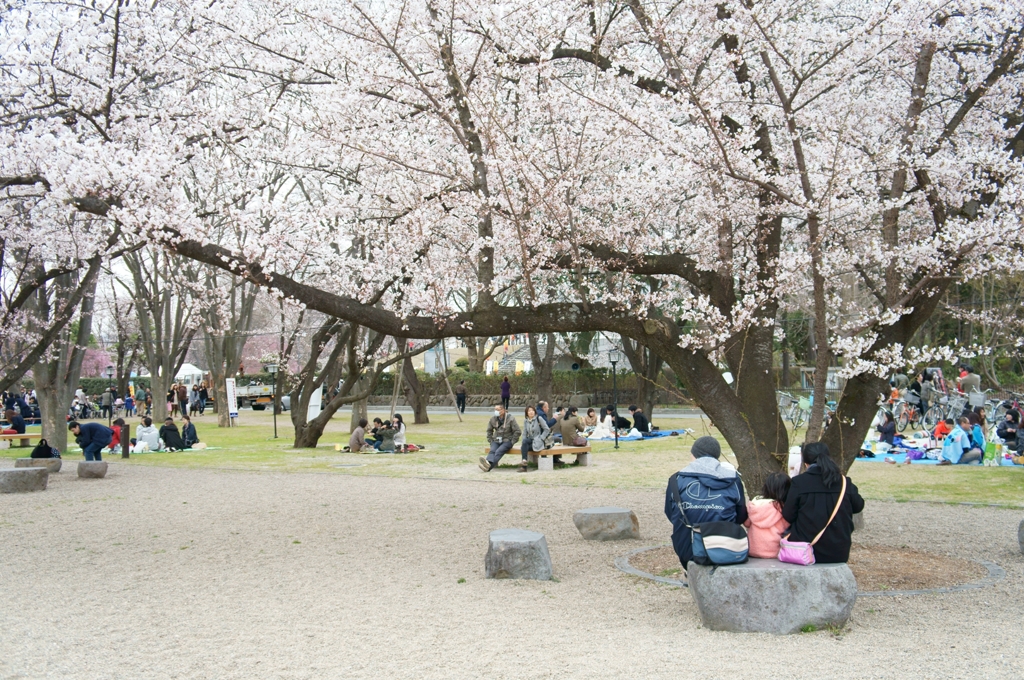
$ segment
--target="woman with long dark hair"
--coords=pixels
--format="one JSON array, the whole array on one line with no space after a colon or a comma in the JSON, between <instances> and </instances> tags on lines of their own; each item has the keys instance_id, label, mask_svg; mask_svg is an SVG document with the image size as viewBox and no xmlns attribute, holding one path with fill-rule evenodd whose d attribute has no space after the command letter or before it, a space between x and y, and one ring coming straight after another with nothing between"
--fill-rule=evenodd
<instances>
[{"instance_id":1,"label":"woman with long dark hair","mask_svg":"<svg viewBox=\"0 0 1024 680\"><path fill-rule=\"evenodd\" d=\"M803 473L794 477L783 508L783 518L792 525L788 541L810 542L824 529L814 548L815 562L820 563L844 563L848 561L853 529L853 514L861 512L864 507L864 501L855 485L847 477L845 492L842 487L844 476L836 463L831 459L828 447L824 443L816 442L802 446L802 459L805 469ZM838 508L833 519L829 521L838 503Z\"/></svg>"}]
</instances>

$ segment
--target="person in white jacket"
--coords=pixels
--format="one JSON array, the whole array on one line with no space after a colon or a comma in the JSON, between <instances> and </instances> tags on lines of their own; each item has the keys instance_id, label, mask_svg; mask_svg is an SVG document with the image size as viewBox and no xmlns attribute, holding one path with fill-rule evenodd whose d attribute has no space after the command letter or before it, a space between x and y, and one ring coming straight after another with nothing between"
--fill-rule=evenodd
<instances>
[{"instance_id":1,"label":"person in white jacket","mask_svg":"<svg viewBox=\"0 0 1024 680\"><path fill-rule=\"evenodd\" d=\"M395 444L397 452L404 452L406 444L406 428L401 415L397 413L393 415L393 426L396 431L395 438Z\"/></svg>"},{"instance_id":2,"label":"person in white jacket","mask_svg":"<svg viewBox=\"0 0 1024 680\"><path fill-rule=\"evenodd\" d=\"M149 416L142 419L143 425L136 430L136 442L133 448L133 452L139 453L145 450L154 451L162 450L162 442L159 435L159 430L153 426L153 421Z\"/></svg>"}]
</instances>

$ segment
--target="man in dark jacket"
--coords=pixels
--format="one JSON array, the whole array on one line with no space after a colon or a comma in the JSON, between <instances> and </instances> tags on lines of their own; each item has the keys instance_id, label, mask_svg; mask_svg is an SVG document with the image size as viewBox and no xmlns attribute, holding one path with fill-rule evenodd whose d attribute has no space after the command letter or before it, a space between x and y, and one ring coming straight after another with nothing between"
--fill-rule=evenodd
<instances>
[{"instance_id":1,"label":"man in dark jacket","mask_svg":"<svg viewBox=\"0 0 1024 680\"><path fill-rule=\"evenodd\" d=\"M685 521L673 496L671 485L666 490L665 514L673 524L672 543L684 569L692 558L691 530L687 524L693 526L712 521L725 521L741 524L748 518L744 493L740 477L732 466L724 465L719 461L721 450L719 442L713 437L705 436L696 440L690 451L694 460L674 477L677 484L683 509L686 513Z\"/></svg>"},{"instance_id":2,"label":"man in dark jacket","mask_svg":"<svg viewBox=\"0 0 1024 680\"><path fill-rule=\"evenodd\" d=\"M643 412L641 408L635 405L630 405L629 410L633 419L633 427L642 433L650 433L650 424L646 416Z\"/></svg>"},{"instance_id":3,"label":"man in dark jacket","mask_svg":"<svg viewBox=\"0 0 1024 680\"><path fill-rule=\"evenodd\" d=\"M113 437L113 430L101 424L93 422L81 424L76 421L70 421L67 428L75 437L87 461L102 461L101 450L109 445Z\"/></svg>"}]
</instances>

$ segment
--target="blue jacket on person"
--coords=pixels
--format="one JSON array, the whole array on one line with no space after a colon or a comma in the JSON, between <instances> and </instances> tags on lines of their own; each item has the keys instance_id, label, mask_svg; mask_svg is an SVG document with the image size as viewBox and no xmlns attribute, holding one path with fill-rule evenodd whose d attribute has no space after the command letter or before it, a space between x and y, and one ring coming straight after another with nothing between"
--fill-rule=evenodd
<instances>
[{"instance_id":1,"label":"blue jacket on person","mask_svg":"<svg viewBox=\"0 0 1024 680\"><path fill-rule=\"evenodd\" d=\"M742 524L748 517L741 479L734 468L722 464L718 459L707 456L698 458L677 474L676 479L683 508L686 512L686 521L693 526L712 521L725 521ZM691 530L684 521L669 486L666 491L665 513L673 526L672 540L674 548L684 569L692 558Z\"/></svg>"},{"instance_id":2,"label":"blue jacket on person","mask_svg":"<svg viewBox=\"0 0 1024 680\"><path fill-rule=\"evenodd\" d=\"M75 439L84 451L90 444L99 444L101 448L109 445L113 437L113 431L109 428L99 423L93 422L80 423L80 432Z\"/></svg>"}]
</instances>

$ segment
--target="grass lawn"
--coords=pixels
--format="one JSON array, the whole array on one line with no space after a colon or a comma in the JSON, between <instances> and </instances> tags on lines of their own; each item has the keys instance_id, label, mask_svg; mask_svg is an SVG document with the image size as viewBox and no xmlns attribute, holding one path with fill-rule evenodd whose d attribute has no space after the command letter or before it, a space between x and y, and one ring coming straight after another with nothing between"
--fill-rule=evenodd
<instances>
[{"instance_id":1,"label":"grass lawn","mask_svg":"<svg viewBox=\"0 0 1024 680\"><path fill-rule=\"evenodd\" d=\"M410 454L352 454L335 451L334 444L348 444L348 416L339 416L329 425L317 449L292 449L292 428L288 414L278 416L278 439L273 439L272 413L242 411L237 428L217 429L215 416L194 419L201 439L214 449L191 452L133 454L127 464L262 471L316 471L337 474L484 480L494 483L534 484L662 489L670 474L687 464L692 437L685 436L621 443L616 451L612 442L593 442L592 465L584 468L570 467L544 474L515 472L519 459L518 448L506 456L498 469L484 475L475 463L486 447L485 433L487 414L464 414L462 423L449 411L434 410L427 425L408 425L407 440L428 450ZM855 463L849 474L866 498L884 500L988 503L1024 507L1024 468L897 466L875 463ZM660 428L694 428L696 437L709 433L721 439L726 457L735 462L719 433L699 418L655 418ZM11 458L27 456L30 449L0 449L0 456ZM70 452L64 457L75 461L80 454ZM139 420L131 419L133 430Z\"/></svg>"}]
</instances>

